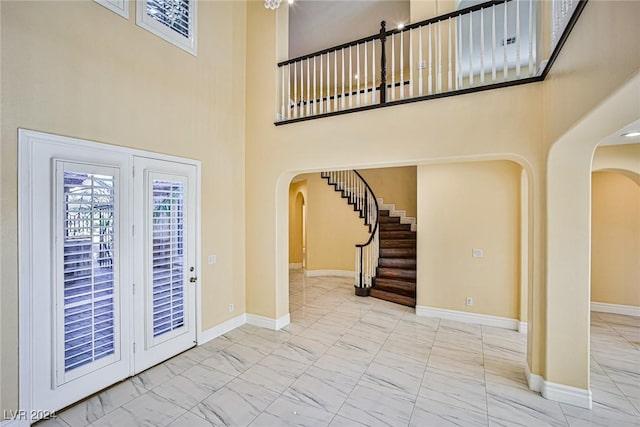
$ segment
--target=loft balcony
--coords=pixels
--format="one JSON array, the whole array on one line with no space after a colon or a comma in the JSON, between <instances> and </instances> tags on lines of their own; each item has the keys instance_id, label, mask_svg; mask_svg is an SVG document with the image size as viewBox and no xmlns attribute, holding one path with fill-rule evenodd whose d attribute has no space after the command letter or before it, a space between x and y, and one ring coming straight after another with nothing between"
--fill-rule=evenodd
<instances>
[{"instance_id":1,"label":"loft balcony","mask_svg":"<svg viewBox=\"0 0 640 427\"><path fill-rule=\"evenodd\" d=\"M379 33L363 38L278 63L277 107L275 124L279 125L348 113L541 81L545 78L585 5L587 0L501 0L479 3L473 0L460 0L456 11L399 28L388 29L382 20Z\"/></svg>"}]
</instances>

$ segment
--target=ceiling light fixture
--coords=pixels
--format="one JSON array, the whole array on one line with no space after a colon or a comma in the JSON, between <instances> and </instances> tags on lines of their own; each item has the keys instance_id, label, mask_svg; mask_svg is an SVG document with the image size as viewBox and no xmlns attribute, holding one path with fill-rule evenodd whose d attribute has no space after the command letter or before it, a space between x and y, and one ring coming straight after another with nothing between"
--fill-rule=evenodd
<instances>
[{"instance_id":1,"label":"ceiling light fixture","mask_svg":"<svg viewBox=\"0 0 640 427\"><path fill-rule=\"evenodd\" d=\"M400 30L402 30L404 28L404 24L402 23L401 23L397 25L397 29Z\"/></svg>"},{"instance_id":2,"label":"ceiling light fixture","mask_svg":"<svg viewBox=\"0 0 640 427\"><path fill-rule=\"evenodd\" d=\"M264 7L268 9L274 10L278 8L280 5L282 0L265 0L264 3ZM290 4L294 4L294 0L288 0L289 5Z\"/></svg>"},{"instance_id":3,"label":"ceiling light fixture","mask_svg":"<svg viewBox=\"0 0 640 427\"><path fill-rule=\"evenodd\" d=\"M626 137L631 138L640 136L640 131L632 131L622 134L623 137Z\"/></svg>"}]
</instances>

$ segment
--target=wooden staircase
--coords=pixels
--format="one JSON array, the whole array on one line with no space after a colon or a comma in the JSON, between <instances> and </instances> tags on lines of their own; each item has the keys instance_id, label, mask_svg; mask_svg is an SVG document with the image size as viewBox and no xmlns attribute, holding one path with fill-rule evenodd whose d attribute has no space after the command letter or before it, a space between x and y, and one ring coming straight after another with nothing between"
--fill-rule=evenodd
<instances>
[{"instance_id":1,"label":"wooden staircase","mask_svg":"<svg viewBox=\"0 0 640 427\"><path fill-rule=\"evenodd\" d=\"M391 216L389 210L379 210L379 254L378 265L370 292L370 296L415 308L416 302L416 232L411 230L411 224L402 224L399 217Z\"/></svg>"}]
</instances>

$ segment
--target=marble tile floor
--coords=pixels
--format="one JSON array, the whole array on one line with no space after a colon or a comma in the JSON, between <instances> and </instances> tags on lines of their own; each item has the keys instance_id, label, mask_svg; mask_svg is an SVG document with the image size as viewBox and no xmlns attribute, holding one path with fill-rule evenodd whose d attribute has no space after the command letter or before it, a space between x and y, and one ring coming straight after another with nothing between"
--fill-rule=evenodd
<instances>
[{"instance_id":1,"label":"marble tile floor","mask_svg":"<svg viewBox=\"0 0 640 427\"><path fill-rule=\"evenodd\" d=\"M247 325L171 359L59 413L57 418L38 423L38 427L116 426L321 426L640 426L640 318L592 312L592 388L594 403L591 411L546 400L527 388L525 374L526 336L514 331L416 316L413 309L371 298L355 297L351 279L332 277L304 278L300 271L292 271L290 295L291 325L277 332Z\"/></svg>"}]
</instances>

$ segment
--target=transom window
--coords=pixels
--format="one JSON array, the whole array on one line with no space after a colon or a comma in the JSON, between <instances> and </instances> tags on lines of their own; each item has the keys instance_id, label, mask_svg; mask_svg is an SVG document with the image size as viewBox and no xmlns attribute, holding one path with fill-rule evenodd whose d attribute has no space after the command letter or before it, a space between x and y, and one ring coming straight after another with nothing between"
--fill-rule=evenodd
<instances>
[{"instance_id":1,"label":"transom window","mask_svg":"<svg viewBox=\"0 0 640 427\"><path fill-rule=\"evenodd\" d=\"M194 0L139 0L137 3L137 9L136 20L137 24L160 37L196 56L196 6L197 2Z\"/></svg>"}]
</instances>

